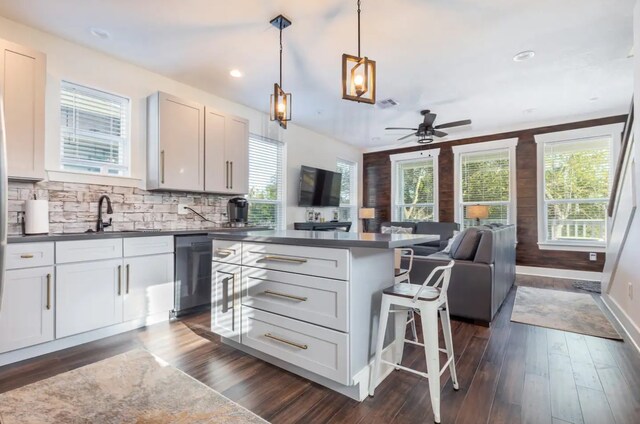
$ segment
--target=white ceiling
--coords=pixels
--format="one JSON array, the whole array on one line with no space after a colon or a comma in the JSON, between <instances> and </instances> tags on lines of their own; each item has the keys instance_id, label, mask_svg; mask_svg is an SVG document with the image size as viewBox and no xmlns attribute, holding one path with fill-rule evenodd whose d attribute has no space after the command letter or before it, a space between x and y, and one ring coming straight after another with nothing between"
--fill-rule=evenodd
<instances>
[{"instance_id":1,"label":"white ceiling","mask_svg":"<svg viewBox=\"0 0 640 424\"><path fill-rule=\"evenodd\" d=\"M449 131L451 138L490 133L537 123L626 112L633 90L632 59L627 57L632 47L632 0L362 0L362 53L378 62L378 100L391 97L401 104L390 110L341 100L341 53L356 54L356 0L217 0L0 0L0 15L66 38L267 113L270 93L278 77L278 30L269 25L270 19L282 12L294 22L284 33L284 88L293 93L293 120L297 124L368 149L391 144L405 132L385 133L384 126L415 126L421 118L417 111L428 108L439 114L436 124L471 117L474 125ZM517 63L511 60L515 53L534 49L537 55L529 61ZM90 35L91 26L109 31L111 38L104 40ZM229 77L229 69L238 68L245 74L240 80Z\"/></svg>"}]
</instances>

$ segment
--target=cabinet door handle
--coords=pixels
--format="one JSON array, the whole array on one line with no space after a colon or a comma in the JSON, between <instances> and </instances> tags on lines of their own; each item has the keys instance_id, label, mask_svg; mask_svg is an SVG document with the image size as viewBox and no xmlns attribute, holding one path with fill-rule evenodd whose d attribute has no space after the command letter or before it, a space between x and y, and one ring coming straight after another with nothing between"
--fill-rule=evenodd
<instances>
[{"instance_id":1,"label":"cabinet door handle","mask_svg":"<svg viewBox=\"0 0 640 424\"><path fill-rule=\"evenodd\" d=\"M271 296L281 297L290 299L302 302L307 301L308 298L299 296L291 295L283 293L276 292L269 290L264 290L263 294Z\"/></svg>"},{"instance_id":2,"label":"cabinet door handle","mask_svg":"<svg viewBox=\"0 0 640 424\"><path fill-rule=\"evenodd\" d=\"M118 291L117 293L119 297L122 293L122 265L119 265L118 268Z\"/></svg>"},{"instance_id":3,"label":"cabinet door handle","mask_svg":"<svg viewBox=\"0 0 640 424\"><path fill-rule=\"evenodd\" d=\"M51 308L51 275L49 272L46 277L47 289L46 308L48 310L52 309Z\"/></svg>"},{"instance_id":4,"label":"cabinet door handle","mask_svg":"<svg viewBox=\"0 0 640 424\"><path fill-rule=\"evenodd\" d=\"M130 288L130 264L126 264L126 294L129 294Z\"/></svg>"},{"instance_id":5,"label":"cabinet door handle","mask_svg":"<svg viewBox=\"0 0 640 424\"><path fill-rule=\"evenodd\" d=\"M264 261L268 261L285 262L293 263L302 264L307 262L307 259L299 258L292 258L280 256L267 255L262 259L260 260Z\"/></svg>"},{"instance_id":6,"label":"cabinet door handle","mask_svg":"<svg viewBox=\"0 0 640 424\"><path fill-rule=\"evenodd\" d=\"M24 259L30 259L34 257L34 255L32 254L22 254L20 257Z\"/></svg>"},{"instance_id":7,"label":"cabinet door handle","mask_svg":"<svg viewBox=\"0 0 640 424\"><path fill-rule=\"evenodd\" d=\"M233 189L233 161L230 161L230 188Z\"/></svg>"},{"instance_id":8,"label":"cabinet door handle","mask_svg":"<svg viewBox=\"0 0 640 424\"><path fill-rule=\"evenodd\" d=\"M270 339L301 349L306 350L308 349L308 345L304 344L301 344L284 339L277 336L275 336L270 333L265 333L264 336Z\"/></svg>"},{"instance_id":9,"label":"cabinet door handle","mask_svg":"<svg viewBox=\"0 0 640 424\"><path fill-rule=\"evenodd\" d=\"M161 165L160 163L161 169L161 183L164 184L165 182L165 152L163 149L160 153L161 157Z\"/></svg>"},{"instance_id":10,"label":"cabinet door handle","mask_svg":"<svg viewBox=\"0 0 640 424\"><path fill-rule=\"evenodd\" d=\"M225 186L228 190L229 188L229 161L226 161L226 167L225 182Z\"/></svg>"},{"instance_id":11,"label":"cabinet door handle","mask_svg":"<svg viewBox=\"0 0 640 424\"><path fill-rule=\"evenodd\" d=\"M216 250L216 254L220 256L220 255L224 255L226 257L231 256L229 255L235 254L235 251L231 249L217 248Z\"/></svg>"}]
</instances>

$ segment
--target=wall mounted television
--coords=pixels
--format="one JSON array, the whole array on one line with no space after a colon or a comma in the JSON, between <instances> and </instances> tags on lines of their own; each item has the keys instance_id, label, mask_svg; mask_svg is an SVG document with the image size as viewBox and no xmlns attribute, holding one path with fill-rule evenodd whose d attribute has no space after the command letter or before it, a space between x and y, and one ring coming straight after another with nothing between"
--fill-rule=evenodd
<instances>
[{"instance_id":1,"label":"wall mounted television","mask_svg":"<svg viewBox=\"0 0 640 424\"><path fill-rule=\"evenodd\" d=\"M302 166L300 176L299 206L306 207L337 207L340 203L340 197L342 174L326 170L306 166Z\"/></svg>"}]
</instances>

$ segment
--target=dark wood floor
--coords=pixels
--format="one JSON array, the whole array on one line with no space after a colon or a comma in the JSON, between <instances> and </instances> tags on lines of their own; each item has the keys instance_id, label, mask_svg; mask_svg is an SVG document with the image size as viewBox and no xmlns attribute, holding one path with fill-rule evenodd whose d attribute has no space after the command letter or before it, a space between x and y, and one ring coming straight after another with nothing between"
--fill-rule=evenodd
<instances>
[{"instance_id":1,"label":"dark wood floor","mask_svg":"<svg viewBox=\"0 0 640 424\"><path fill-rule=\"evenodd\" d=\"M442 376L442 423L598 423L640 423L640 356L629 344L509 322L515 294L514 288L490 329L457 320L453 322L454 343L461 391L454 392L447 374ZM359 403L285 371L227 347L207 331L208 315L202 314L182 321L159 324L20 363L0 368L0 393L139 347L143 347L226 396L273 423L431 423L432 419L427 380L405 372L394 372L377 389L376 396ZM425 370L424 358L421 348L407 345L403 364ZM532 285L564 286L532 281Z\"/></svg>"}]
</instances>

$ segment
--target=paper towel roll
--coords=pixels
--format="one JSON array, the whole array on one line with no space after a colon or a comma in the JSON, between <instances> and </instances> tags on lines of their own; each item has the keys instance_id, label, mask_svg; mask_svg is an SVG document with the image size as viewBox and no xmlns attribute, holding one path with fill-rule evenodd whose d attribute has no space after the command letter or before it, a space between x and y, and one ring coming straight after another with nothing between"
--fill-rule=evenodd
<instances>
[{"instance_id":1,"label":"paper towel roll","mask_svg":"<svg viewBox=\"0 0 640 424\"><path fill-rule=\"evenodd\" d=\"M27 200L25 203L25 234L45 234L49 232L49 217L48 200Z\"/></svg>"}]
</instances>

